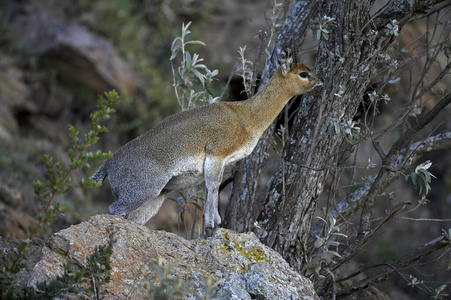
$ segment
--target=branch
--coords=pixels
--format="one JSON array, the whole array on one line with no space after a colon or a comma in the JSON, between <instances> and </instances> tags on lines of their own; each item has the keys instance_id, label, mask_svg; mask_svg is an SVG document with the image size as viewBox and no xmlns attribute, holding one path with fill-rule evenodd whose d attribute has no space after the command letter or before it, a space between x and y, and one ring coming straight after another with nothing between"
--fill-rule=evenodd
<instances>
[{"instance_id":1,"label":"branch","mask_svg":"<svg viewBox=\"0 0 451 300\"><path fill-rule=\"evenodd\" d=\"M448 241L446 241L444 236L440 236L402 257L394 263L389 263L383 268L378 272L357 282L349 287L342 288L337 291L337 296L345 296L366 288L376 283L381 282L385 280L399 270L410 266L414 263L426 256L440 249L450 245ZM348 276L345 278L337 279L337 282L349 279L359 274L355 272L352 277ZM372 268L369 267L365 269Z\"/></svg>"},{"instance_id":2,"label":"branch","mask_svg":"<svg viewBox=\"0 0 451 300\"><path fill-rule=\"evenodd\" d=\"M429 85L422 89L422 91L417 95L415 95L414 99L419 99L427 92L431 90L434 86L440 82L443 78L444 77L449 74L449 70L451 69L451 62L446 65L446 66L440 73Z\"/></svg>"},{"instance_id":3,"label":"branch","mask_svg":"<svg viewBox=\"0 0 451 300\"><path fill-rule=\"evenodd\" d=\"M236 164L234 177L224 219L224 227L243 232L251 229L256 217L261 210L261 203L258 201L251 201L257 197L259 177L261 173L269 151L271 138L275 129L274 122L263 134L253 152L247 157ZM273 48L271 56L268 59L259 84L259 89L267 82L277 68L277 58L278 52L285 45L289 45L294 38L296 45L301 45L304 39L311 22L317 15L318 9L320 2L315 1L297 1L293 6L277 39L277 46Z\"/></svg>"},{"instance_id":4,"label":"branch","mask_svg":"<svg viewBox=\"0 0 451 300\"><path fill-rule=\"evenodd\" d=\"M358 243L350 244L353 246L345 249L345 253L342 257L339 262L332 267L332 270L336 270L339 267L344 263L351 259L358 251L354 251L354 249L358 249L376 233L382 226L388 222L404 209L411 202L404 202L393 207L390 212L387 213L372 230L365 234L363 238L360 239L356 238Z\"/></svg>"},{"instance_id":5,"label":"branch","mask_svg":"<svg viewBox=\"0 0 451 300\"><path fill-rule=\"evenodd\" d=\"M385 6L383 10L381 10L376 14L377 16L374 20L374 25L378 30L382 29L392 20L397 19L402 25L408 22L410 18L417 14L423 13L433 6L437 4L446 1L442 0L418 0L414 1L406 0L394 0L389 4Z\"/></svg>"},{"instance_id":6,"label":"branch","mask_svg":"<svg viewBox=\"0 0 451 300\"><path fill-rule=\"evenodd\" d=\"M382 183L384 187L387 187L401 176L401 172L409 168L426 153L443 150L451 150L451 131L433 136L417 142L402 150L396 159L393 165L395 169L398 169L398 172L392 172L385 182ZM342 200L337 204L335 209L330 212L334 218L340 219L346 219L357 211L362 205L374 181L374 179L365 183L365 185L352 193L346 198ZM316 222L312 227L310 231L310 236L314 237L319 234L323 227L323 222Z\"/></svg>"},{"instance_id":7,"label":"branch","mask_svg":"<svg viewBox=\"0 0 451 300\"><path fill-rule=\"evenodd\" d=\"M448 7L449 6L451 6L451 3L444 3L443 5L431 10L428 12L420 13L420 14L413 17L408 21L411 22L428 17L433 14L438 12Z\"/></svg>"},{"instance_id":8,"label":"branch","mask_svg":"<svg viewBox=\"0 0 451 300\"><path fill-rule=\"evenodd\" d=\"M405 131L402 135L393 145L383 161L382 160L382 165L387 166L391 166L397 158L400 152L407 144L411 142L415 135L435 118L451 101L451 93L449 93L436 104L431 110L418 120L418 122L413 126ZM384 184L391 172L388 168L381 168L375 179L373 184L372 184L366 200L363 206L360 224L360 234L363 235L371 230L371 223L372 211L375 199L380 193Z\"/></svg>"}]
</instances>

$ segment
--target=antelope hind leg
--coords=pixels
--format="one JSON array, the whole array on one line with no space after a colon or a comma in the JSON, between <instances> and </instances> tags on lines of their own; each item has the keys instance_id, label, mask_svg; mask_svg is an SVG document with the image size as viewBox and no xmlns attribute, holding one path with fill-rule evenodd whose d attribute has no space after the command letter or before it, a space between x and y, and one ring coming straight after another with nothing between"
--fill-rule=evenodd
<instances>
[{"instance_id":1,"label":"antelope hind leg","mask_svg":"<svg viewBox=\"0 0 451 300\"><path fill-rule=\"evenodd\" d=\"M142 225L146 224L149 219L156 215L164 201L166 197L166 193L162 192L161 194L154 198L152 198L146 201L140 206L126 214L125 218L132 221Z\"/></svg>"}]
</instances>

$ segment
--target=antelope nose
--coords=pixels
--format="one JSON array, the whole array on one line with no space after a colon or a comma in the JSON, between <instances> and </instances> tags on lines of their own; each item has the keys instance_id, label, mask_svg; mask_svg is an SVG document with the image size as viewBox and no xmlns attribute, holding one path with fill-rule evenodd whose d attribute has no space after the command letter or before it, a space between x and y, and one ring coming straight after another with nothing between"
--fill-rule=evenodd
<instances>
[{"instance_id":1,"label":"antelope nose","mask_svg":"<svg viewBox=\"0 0 451 300\"><path fill-rule=\"evenodd\" d=\"M320 87L323 85L323 81L320 79L319 78L317 82L313 87L313 88Z\"/></svg>"}]
</instances>

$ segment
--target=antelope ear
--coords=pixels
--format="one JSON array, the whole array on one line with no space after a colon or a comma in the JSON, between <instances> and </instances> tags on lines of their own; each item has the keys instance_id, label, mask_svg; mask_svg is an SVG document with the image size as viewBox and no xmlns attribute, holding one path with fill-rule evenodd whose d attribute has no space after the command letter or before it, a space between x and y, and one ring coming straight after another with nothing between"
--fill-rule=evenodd
<instances>
[{"instance_id":1,"label":"antelope ear","mask_svg":"<svg viewBox=\"0 0 451 300\"><path fill-rule=\"evenodd\" d=\"M283 75L287 74L290 69L291 64L293 61L292 52L290 48L284 48L280 53L278 57L278 62L281 69Z\"/></svg>"}]
</instances>

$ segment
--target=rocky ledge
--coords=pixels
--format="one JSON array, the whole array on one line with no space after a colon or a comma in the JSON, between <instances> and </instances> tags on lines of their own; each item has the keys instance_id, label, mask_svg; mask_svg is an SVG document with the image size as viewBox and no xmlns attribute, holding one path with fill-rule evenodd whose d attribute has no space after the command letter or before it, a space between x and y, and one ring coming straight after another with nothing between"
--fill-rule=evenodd
<instances>
[{"instance_id":1,"label":"rocky ledge","mask_svg":"<svg viewBox=\"0 0 451 300\"><path fill-rule=\"evenodd\" d=\"M95 292L101 299L117 299L122 298L137 299L149 296L150 291L161 284L163 276L177 278L176 282L190 287L184 294L184 299L204 299L208 296L217 299L319 299L316 295L311 281L298 274L277 252L263 245L253 233L240 234L224 229L217 230L213 237L206 239L188 240L169 232L152 230L145 227L111 215L96 215L87 221L60 231L51 236L43 247L38 247L34 266L21 274L21 280L29 286L36 287L39 282L49 282L53 279L64 274L64 269L68 262L82 268L86 268L95 251L104 246L110 246L109 258L110 274L109 280L102 281L93 279L82 284L83 292L75 298L89 298ZM7 247L3 244L3 254L9 253ZM69 294L64 298L71 298Z\"/></svg>"}]
</instances>

